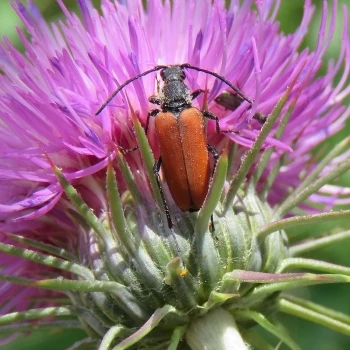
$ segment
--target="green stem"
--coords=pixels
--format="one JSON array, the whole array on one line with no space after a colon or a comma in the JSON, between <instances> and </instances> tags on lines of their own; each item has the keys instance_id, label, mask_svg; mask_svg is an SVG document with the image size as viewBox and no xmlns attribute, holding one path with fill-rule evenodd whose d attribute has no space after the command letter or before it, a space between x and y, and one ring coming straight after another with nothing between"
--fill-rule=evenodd
<instances>
[{"instance_id":1,"label":"green stem","mask_svg":"<svg viewBox=\"0 0 350 350\"><path fill-rule=\"evenodd\" d=\"M227 170L227 154L225 151L220 158L217 167L213 180L212 186L203 206L198 215L194 230L195 234L195 242L197 250L198 263L201 273L200 273L203 289L207 294L214 288L220 275L222 275L222 264L219 258L219 255L214 242L215 233L210 232L208 229L210 218L214 211L220 198L225 181Z\"/></svg>"},{"instance_id":2,"label":"green stem","mask_svg":"<svg viewBox=\"0 0 350 350\"><path fill-rule=\"evenodd\" d=\"M285 163L288 157L288 153L284 153L276 162L272 169L271 169L269 174L267 178L259 195L260 198L266 200L268 193L280 171L281 166ZM289 121L291 115L294 109L299 97L302 93L303 89L302 85L306 83L309 78L309 74L303 77L303 81L301 84L301 88L299 89L286 113L284 114L278 127L276 131L275 138L280 139ZM268 150L271 154L269 156L265 156L268 158L264 167L265 168L273 150L274 149ZM257 183L262 173L262 169L259 176L257 173L255 185ZM295 146L296 142L297 142L297 138L292 142L291 147Z\"/></svg>"},{"instance_id":3,"label":"green stem","mask_svg":"<svg viewBox=\"0 0 350 350\"><path fill-rule=\"evenodd\" d=\"M90 337L78 341L74 343L74 344L64 350L77 350L94 349L98 349L98 344L100 343L99 339L98 339Z\"/></svg>"},{"instance_id":4,"label":"green stem","mask_svg":"<svg viewBox=\"0 0 350 350\"><path fill-rule=\"evenodd\" d=\"M333 313L323 312L326 310L321 306L317 306L313 303L304 303L304 305L299 305L295 302L285 299L280 299L278 302L279 311L304 319L308 320L315 323L322 325L333 330L344 334L350 336L350 325L333 318L331 315ZM311 305L313 307L307 307Z\"/></svg>"},{"instance_id":5,"label":"green stem","mask_svg":"<svg viewBox=\"0 0 350 350\"><path fill-rule=\"evenodd\" d=\"M233 170L232 168L236 161L238 156L238 145L237 143L233 143L229 145L230 148L228 154L228 170L226 175L227 177L227 181L230 181L232 174Z\"/></svg>"},{"instance_id":6,"label":"green stem","mask_svg":"<svg viewBox=\"0 0 350 350\"><path fill-rule=\"evenodd\" d=\"M261 192L259 193L259 197L266 201L266 199L269 193L269 191L273 184L276 178L280 172L280 169L284 163L285 163L288 156L287 154L283 154L276 162L274 166L271 170L267 178L263 188Z\"/></svg>"},{"instance_id":7,"label":"green stem","mask_svg":"<svg viewBox=\"0 0 350 350\"><path fill-rule=\"evenodd\" d=\"M107 172L107 192L110 211L113 224L117 232L118 238L127 251L128 256L130 256L138 271L140 276L140 284L142 282L149 287L156 290L162 288L163 282L163 277L160 273L159 270L150 256L145 249L143 244L137 244L134 236L131 232L127 224L124 214L123 206L119 194L116 178L111 164L109 162ZM159 263L166 264L168 259L164 259ZM142 240L141 237L137 237L138 240ZM117 153L117 157L119 157L119 153ZM147 244L144 239L144 244Z\"/></svg>"},{"instance_id":8,"label":"green stem","mask_svg":"<svg viewBox=\"0 0 350 350\"><path fill-rule=\"evenodd\" d=\"M139 121L131 105L129 104L133 121L139 149L145 168L148 180L151 186L152 192L158 207L163 213L163 204L159 188L157 184L156 178L153 172L154 161L154 157L144 130ZM178 250L177 243L172 230L172 240L166 240L158 239L155 244L155 238L150 235L147 230L144 230L142 238L141 236L136 237L135 241L142 241L146 251L153 259L157 265L164 266L171 260L172 256L166 243L172 244L172 249L177 256ZM136 183L130 169L125 160L121 155L119 155L120 163L124 164L121 169L124 177L137 205L141 205L146 211L151 218L157 210L152 201L146 205L136 186ZM136 229L133 233L134 236L138 234Z\"/></svg>"},{"instance_id":9,"label":"green stem","mask_svg":"<svg viewBox=\"0 0 350 350\"><path fill-rule=\"evenodd\" d=\"M285 93L279 101L262 128L252 147L248 150L245 156L237 173L231 183L224 202L224 212L226 213L229 209L232 204L235 197L239 188L245 179L248 172L255 160L256 160L267 137L279 115L282 109L286 103L291 92L306 62L305 62L297 73L290 85L288 87Z\"/></svg>"},{"instance_id":10,"label":"green stem","mask_svg":"<svg viewBox=\"0 0 350 350\"><path fill-rule=\"evenodd\" d=\"M268 341L263 338L259 332L254 329L250 329L242 331L243 335L243 338L247 340L248 342L252 347L252 349L263 350L278 350L279 348L279 344L283 343L281 341L277 346L277 347L274 346L269 344Z\"/></svg>"},{"instance_id":11,"label":"green stem","mask_svg":"<svg viewBox=\"0 0 350 350\"><path fill-rule=\"evenodd\" d=\"M321 284L336 283L350 283L350 277L345 275L337 274L314 274L308 273L274 274L257 273L244 271L242 272L237 271L232 273L232 280L240 282L261 283L263 285L255 287L251 293L244 297L240 298L239 303L232 303L229 309L235 309L244 307L248 307L267 296L272 294L272 293L289 289ZM229 278L229 274L226 274L227 278ZM252 275L251 279L248 275ZM248 277L245 277L246 273Z\"/></svg>"},{"instance_id":12,"label":"green stem","mask_svg":"<svg viewBox=\"0 0 350 350\"><path fill-rule=\"evenodd\" d=\"M151 149L149 145L147 137L144 130L141 125L131 106L129 105L131 112L134 124L135 132L137 139L140 151L145 167L146 172L151 186L152 192L157 203L159 208L163 208L162 200L155 176L153 172L153 167L155 163L154 157Z\"/></svg>"},{"instance_id":13,"label":"green stem","mask_svg":"<svg viewBox=\"0 0 350 350\"><path fill-rule=\"evenodd\" d=\"M262 314L254 311L245 311L241 310L237 312L237 316L247 319L253 320L266 330L277 337L278 338L286 344L290 349L295 350L301 350L301 348L295 343L293 339L288 336L284 331L273 324Z\"/></svg>"},{"instance_id":14,"label":"green stem","mask_svg":"<svg viewBox=\"0 0 350 350\"><path fill-rule=\"evenodd\" d=\"M76 256L70 252L62 248L58 248L58 247L35 240L31 239L15 234L8 233L4 233L5 235L9 237L13 240L26 245L29 246L36 248L40 250L62 258L68 261L74 261L76 258Z\"/></svg>"},{"instance_id":15,"label":"green stem","mask_svg":"<svg viewBox=\"0 0 350 350\"><path fill-rule=\"evenodd\" d=\"M289 258L282 261L277 272L279 273L287 271L293 269L308 269L320 271L332 274L332 273L337 274L341 274L345 275L350 276L350 268L343 266L317 260L312 259L298 258Z\"/></svg>"},{"instance_id":16,"label":"green stem","mask_svg":"<svg viewBox=\"0 0 350 350\"><path fill-rule=\"evenodd\" d=\"M237 172L231 183L224 202L224 212L226 212L232 204L235 197L239 188L245 179L250 169L257 157L268 135L272 128L274 123L283 107L286 102L286 96L284 96L279 102L277 106L267 120L260 132L252 147L247 151Z\"/></svg>"},{"instance_id":17,"label":"green stem","mask_svg":"<svg viewBox=\"0 0 350 350\"><path fill-rule=\"evenodd\" d=\"M25 321L50 317L61 317L72 316L76 317L81 318L88 322L91 327L100 335L106 333L106 328L93 314L89 309L82 307L67 305L69 306L50 307L33 309L21 312L16 312L7 314L0 317L0 325L5 325L16 322ZM71 320L67 321L70 322Z\"/></svg>"},{"instance_id":18,"label":"green stem","mask_svg":"<svg viewBox=\"0 0 350 350\"><path fill-rule=\"evenodd\" d=\"M106 181L108 201L110 213L114 227L117 232L118 237L129 253L134 251L134 238L129 231L127 225L126 220L124 214L123 208L118 189L115 173L112 166L112 164L109 160L107 170L107 177ZM119 151L116 156L119 157Z\"/></svg>"},{"instance_id":19,"label":"green stem","mask_svg":"<svg viewBox=\"0 0 350 350\"><path fill-rule=\"evenodd\" d=\"M256 186L260 178L270 159L272 154L275 150L275 147L270 147L264 151L261 157L261 158L252 178L253 184L254 182L254 187ZM295 106L295 100L294 103L290 106L289 106L287 110L282 117L280 122L275 133L275 137L276 139L280 139L289 120L293 110Z\"/></svg>"},{"instance_id":20,"label":"green stem","mask_svg":"<svg viewBox=\"0 0 350 350\"><path fill-rule=\"evenodd\" d=\"M72 280L62 278L42 280L37 280L24 278L8 275L0 274L0 280L27 286L32 287L51 290L60 291L92 292L99 292L110 293L115 296L119 306L129 314L129 316L137 322L142 322L149 314L149 310L145 304L140 300L139 300L122 284L115 282L106 281Z\"/></svg>"},{"instance_id":21,"label":"green stem","mask_svg":"<svg viewBox=\"0 0 350 350\"><path fill-rule=\"evenodd\" d=\"M170 305L166 305L161 308L156 310L152 316L148 319L146 323L133 334L121 342L112 349L115 350L122 350L127 349L145 337L151 330L155 328L164 317L170 313L176 313L176 309Z\"/></svg>"},{"instance_id":22,"label":"green stem","mask_svg":"<svg viewBox=\"0 0 350 350\"><path fill-rule=\"evenodd\" d=\"M330 245L350 238L350 229L349 231L341 232L333 234L320 238L318 238L299 243L295 245L290 247L289 251L292 257L293 256L298 256L309 252L313 250L318 249L329 246Z\"/></svg>"},{"instance_id":23,"label":"green stem","mask_svg":"<svg viewBox=\"0 0 350 350\"><path fill-rule=\"evenodd\" d=\"M53 307L41 308L33 309L21 312L15 312L7 314L0 316L0 325L5 325L16 322L43 318L48 317L76 316L76 313L74 311L74 307L70 306L61 306L57 307Z\"/></svg>"},{"instance_id":24,"label":"green stem","mask_svg":"<svg viewBox=\"0 0 350 350\"><path fill-rule=\"evenodd\" d=\"M265 239L268 235L276 231L285 230L289 228L307 225L318 223L334 221L343 219L350 218L350 210L341 210L336 212L328 212L319 214L300 216L293 217L272 222L264 226L256 232L256 236L261 240Z\"/></svg>"},{"instance_id":25,"label":"green stem","mask_svg":"<svg viewBox=\"0 0 350 350\"><path fill-rule=\"evenodd\" d=\"M208 229L209 222L210 218L214 211L220 199L225 182L227 171L228 164L228 160L227 151L224 151L220 156L216 169L215 173L213 177L209 192L202 207L199 212L195 227L195 231L196 237L199 235L203 235Z\"/></svg>"},{"instance_id":26,"label":"green stem","mask_svg":"<svg viewBox=\"0 0 350 350\"><path fill-rule=\"evenodd\" d=\"M187 329L187 325L183 325L185 326L180 326L175 328L172 334L170 344L167 350L177 350L180 342Z\"/></svg>"},{"instance_id":27,"label":"green stem","mask_svg":"<svg viewBox=\"0 0 350 350\"><path fill-rule=\"evenodd\" d=\"M69 272L77 275L86 279L94 280L94 275L90 270L85 267L78 264L74 263L52 256L41 253L28 249L16 247L8 244L0 243L0 251L7 254L18 257L40 264L48 266Z\"/></svg>"},{"instance_id":28,"label":"green stem","mask_svg":"<svg viewBox=\"0 0 350 350\"><path fill-rule=\"evenodd\" d=\"M311 195L317 192L320 188L329 183L350 169L350 160L344 160L334 165L333 169L325 175L309 184L305 189L300 192L296 189L293 193L289 195L285 201L281 204L275 213L275 218L282 217L289 212L299 204L307 199Z\"/></svg>"},{"instance_id":29,"label":"green stem","mask_svg":"<svg viewBox=\"0 0 350 350\"><path fill-rule=\"evenodd\" d=\"M116 160L117 158L119 168L121 172L126 183L127 187L130 192L131 195L135 202L141 204L139 205L144 205L143 199L136 185L135 179L129 166L124 157L122 153L118 150L117 152L116 150Z\"/></svg>"},{"instance_id":30,"label":"green stem","mask_svg":"<svg viewBox=\"0 0 350 350\"><path fill-rule=\"evenodd\" d=\"M304 307L308 309L324 315L338 321L348 325L350 326L350 316L341 312L331 309L315 303L311 301L303 299L290 295L283 294L283 298L282 299L286 300L300 306Z\"/></svg>"},{"instance_id":31,"label":"green stem","mask_svg":"<svg viewBox=\"0 0 350 350\"><path fill-rule=\"evenodd\" d=\"M105 335L98 349L99 350L109 350L114 340L118 337L124 336L126 332L129 333L131 332L127 331L124 327L118 325L111 327L109 330Z\"/></svg>"},{"instance_id":32,"label":"green stem","mask_svg":"<svg viewBox=\"0 0 350 350\"><path fill-rule=\"evenodd\" d=\"M349 148L350 142L350 137L347 137L328 152L325 156L318 164L315 168L299 185L293 192L293 196L294 195L298 194L314 183L317 179L319 175L320 174L324 171L325 167L329 165L331 161L341 154L347 149Z\"/></svg>"},{"instance_id":33,"label":"green stem","mask_svg":"<svg viewBox=\"0 0 350 350\"><path fill-rule=\"evenodd\" d=\"M59 182L67 196L70 200L79 214L84 218L86 222L99 236L107 247L109 251L117 250L117 246L115 241L110 232L106 230L106 229L99 219L88 206L83 200L76 190L69 182L59 168L55 166L49 157L47 157L48 160Z\"/></svg>"},{"instance_id":34,"label":"green stem","mask_svg":"<svg viewBox=\"0 0 350 350\"><path fill-rule=\"evenodd\" d=\"M66 320L56 320L48 322L47 320L43 321L36 321L35 323L31 322L23 322L19 323L11 324L0 326L0 334L2 333L7 334L33 332L38 330L43 331L47 330L51 332L51 331L61 329L82 329L82 324L77 320L70 320L64 319Z\"/></svg>"}]
</instances>

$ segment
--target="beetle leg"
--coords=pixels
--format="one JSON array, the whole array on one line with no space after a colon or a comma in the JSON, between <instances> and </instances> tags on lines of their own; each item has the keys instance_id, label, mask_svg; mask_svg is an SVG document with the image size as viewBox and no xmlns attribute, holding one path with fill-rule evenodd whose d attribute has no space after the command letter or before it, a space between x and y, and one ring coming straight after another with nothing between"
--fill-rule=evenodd
<instances>
[{"instance_id":1,"label":"beetle leg","mask_svg":"<svg viewBox=\"0 0 350 350\"><path fill-rule=\"evenodd\" d=\"M207 147L208 151L212 154L214 161L213 169L211 177L213 177L214 174L216 169L217 163L219 158L219 154L215 148L214 146L208 144Z\"/></svg>"},{"instance_id":2,"label":"beetle leg","mask_svg":"<svg viewBox=\"0 0 350 350\"><path fill-rule=\"evenodd\" d=\"M148 112L145 128L145 133L147 136L147 131L148 131L150 116L154 117L161 111L158 109L153 109ZM126 149L121 146L117 146L117 148L121 150L123 154L129 153L138 149L138 146L135 147L130 149Z\"/></svg>"},{"instance_id":3,"label":"beetle leg","mask_svg":"<svg viewBox=\"0 0 350 350\"><path fill-rule=\"evenodd\" d=\"M153 109L149 111L147 117L145 128L145 133L147 136L147 133L149 125L149 121L151 116L154 117L159 113L160 113L160 110L158 109Z\"/></svg>"},{"instance_id":4,"label":"beetle leg","mask_svg":"<svg viewBox=\"0 0 350 350\"><path fill-rule=\"evenodd\" d=\"M194 91L191 93L191 99L193 100L199 96L200 94L205 92L207 90L200 89L198 89Z\"/></svg>"},{"instance_id":5,"label":"beetle leg","mask_svg":"<svg viewBox=\"0 0 350 350\"><path fill-rule=\"evenodd\" d=\"M208 151L212 154L214 161L213 170L211 175L211 179L213 178L216 168L219 157L219 153L217 151L214 146L208 144L207 147ZM215 228L213 218L213 213L211 216L211 228L212 228L211 232L214 232L215 230Z\"/></svg>"},{"instance_id":6,"label":"beetle leg","mask_svg":"<svg viewBox=\"0 0 350 350\"><path fill-rule=\"evenodd\" d=\"M117 145L115 146L120 150L121 150L122 153L125 154L132 152L138 149L138 146L133 147L135 148L127 149L121 146Z\"/></svg>"},{"instance_id":7,"label":"beetle leg","mask_svg":"<svg viewBox=\"0 0 350 350\"><path fill-rule=\"evenodd\" d=\"M266 121L268 116L263 114L259 112L258 112L254 114L253 118L259 122L259 123L263 125Z\"/></svg>"},{"instance_id":8,"label":"beetle leg","mask_svg":"<svg viewBox=\"0 0 350 350\"><path fill-rule=\"evenodd\" d=\"M220 128L219 121L218 117L209 111L208 111L204 110L206 111L201 111L203 116L209 119L214 120L215 120L216 126L216 131L217 133L221 133L222 132Z\"/></svg>"},{"instance_id":9,"label":"beetle leg","mask_svg":"<svg viewBox=\"0 0 350 350\"><path fill-rule=\"evenodd\" d=\"M148 100L149 102L153 104L160 105L161 103L161 101L158 95L153 95L149 97Z\"/></svg>"},{"instance_id":10,"label":"beetle leg","mask_svg":"<svg viewBox=\"0 0 350 350\"><path fill-rule=\"evenodd\" d=\"M161 181L159 173L162 162L162 158L160 156L157 161L155 163L153 167L153 172L155 176L158 188L162 199L163 205L166 215L168 226L175 244L176 253L181 257L180 250L179 246L177 242L173 228L173 224L168 206L166 202L163 190L161 186Z\"/></svg>"},{"instance_id":11,"label":"beetle leg","mask_svg":"<svg viewBox=\"0 0 350 350\"><path fill-rule=\"evenodd\" d=\"M166 215L169 229L172 229L173 227L173 223L170 214L168 206L166 202L163 190L161 186L161 181L159 173L162 162L162 158L160 156L157 161L155 163L153 167L153 172L156 178L158 189L159 187L160 194L162 199L163 205Z\"/></svg>"},{"instance_id":12,"label":"beetle leg","mask_svg":"<svg viewBox=\"0 0 350 350\"><path fill-rule=\"evenodd\" d=\"M204 117L209 118L207 119L215 120L216 126L216 132L219 133L236 133L238 132L232 129L228 130L223 130L220 128L219 121L218 117L209 111L204 110L206 111L201 111Z\"/></svg>"}]
</instances>

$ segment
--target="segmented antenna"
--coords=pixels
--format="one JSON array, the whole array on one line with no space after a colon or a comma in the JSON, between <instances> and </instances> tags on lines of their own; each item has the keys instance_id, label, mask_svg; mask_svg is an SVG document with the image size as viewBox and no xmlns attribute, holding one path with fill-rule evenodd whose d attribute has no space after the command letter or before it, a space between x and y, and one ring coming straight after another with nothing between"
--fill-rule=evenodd
<instances>
[{"instance_id":1,"label":"segmented antenna","mask_svg":"<svg viewBox=\"0 0 350 350\"><path fill-rule=\"evenodd\" d=\"M222 76L214 72L191 65L187 63L183 64L179 66L183 68L191 69L202 72L206 73L213 76L217 78L225 83L233 90L243 99L249 103L252 104L253 101L244 95L244 93L238 89L238 88L233 85L226 79Z\"/></svg>"},{"instance_id":2,"label":"segmented antenna","mask_svg":"<svg viewBox=\"0 0 350 350\"><path fill-rule=\"evenodd\" d=\"M100 107L95 114L96 116L102 112L102 111L112 100L123 88L132 82L144 76L156 71L170 67L163 65L158 65L151 69L140 74L139 74L132 78L126 81L116 89ZM191 69L211 75L215 77L220 80L226 84L233 90L243 99L249 103L252 104L253 101L244 95L244 93L232 84L226 79L222 76L214 72L185 63L178 66L187 69Z\"/></svg>"},{"instance_id":3,"label":"segmented antenna","mask_svg":"<svg viewBox=\"0 0 350 350\"><path fill-rule=\"evenodd\" d=\"M112 100L125 86L138 79L141 77L151 73L167 67L168 66L158 65L160 66L155 66L155 67L136 76L126 81L121 85L118 88L118 89L113 92L108 98L100 107L96 112L95 114L96 116L102 112L102 111Z\"/></svg>"}]
</instances>

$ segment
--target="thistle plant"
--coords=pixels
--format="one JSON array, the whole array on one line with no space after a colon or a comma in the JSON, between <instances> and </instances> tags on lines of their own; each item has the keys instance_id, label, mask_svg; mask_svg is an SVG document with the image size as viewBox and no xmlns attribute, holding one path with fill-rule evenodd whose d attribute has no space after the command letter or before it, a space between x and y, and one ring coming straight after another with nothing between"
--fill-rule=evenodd
<instances>
[{"instance_id":1,"label":"thistle plant","mask_svg":"<svg viewBox=\"0 0 350 350\"><path fill-rule=\"evenodd\" d=\"M350 268L304 257L305 253L349 238L350 232L339 228L330 233L309 232L290 245L287 230L316 223L333 222L350 218L350 211L338 206L348 205L350 189L336 184L336 180L350 169L349 136L322 154L329 138L344 130L350 110L343 102L350 92L348 83L350 52L347 9L343 9L342 49L336 62L330 62L325 75L318 75L325 52L331 41L336 21L337 3L324 2L316 50L300 49L314 10L311 0L305 0L303 21L292 35L280 34L276 17L279 1L233 1L226 7L224 1L194 0L188 2L152 0L143 5L141 1L101 1L101 13L87 0L79 0L80 16L68 11L61 0L57 0L66 18L58 23L46 23L32 1L13 3L30 36L18 29L26 53L19 53L6 38L0 47L0 114L1 118L0 213L0 327L3 345L19 334L38 329L83 328L87 337L70 349L273 349L281 342L291 349L300 349L298 342L278 320L278 313L285 313L314 322L350 336L350 316L296 296L295 289L312 285L350 282ZM136 80L123 89L98 116L94 114L114 90L129 79L157 65L176 65L187 63L222 75L252 99L252 105L242 101L231 109L217 102L217 97L229 88L220 81L202 72L188 71L186 82L192 91L200 88L207 91L192 103L201 110L209 110L219 117L220 129L230 132L217 133L214 121L206 124L208 142L218 150L220 156L203 207L195 213L182 212L175 204L163 179L159 189L152 169L159 152L152 118L146 135L144 128L151 105L148 101L162 83L155 73ZM271 344L259 334L257 325L272 334L275 342ZM166 200L174 227L169 229L161 192Z\"/></svg>"}]
</instances>

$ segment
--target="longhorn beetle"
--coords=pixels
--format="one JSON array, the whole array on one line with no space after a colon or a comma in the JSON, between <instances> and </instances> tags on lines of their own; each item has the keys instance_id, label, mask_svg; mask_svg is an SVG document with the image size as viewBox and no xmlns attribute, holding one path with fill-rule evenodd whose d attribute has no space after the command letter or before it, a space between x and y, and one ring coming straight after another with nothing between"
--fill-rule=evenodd
<instances>
[{"instance_id":1,"label":"longhorn beetle","mask_svg":"<svg viewBox=\"0 0 350 350\"><path fill-rule=\"evenodd\" d=\"M191 93L189 88L184 81L186 77L184 69L191 69L214 76L229 86L242 100L252 103L242 92L223 77L214 72L187 64L169 66L159 65L136 76L124 82L103 104L94 115L98 115L125 86L138 79L153 72L160 70L160 75L164 83L158 95L154 95L149 98L149 102L160 106L160 109L153 109L149 111L145 128L146 135L148 129L150 117L155 117L155 130L158 140L160 152L160 156L154 165L153 169L162 198L164 208L166 213L169 229L172 229L173 225L161 186L161 182L159 174L160 167L163 166L164 175L170 192L177 206L183 211L198 211L202 206L208 191L210 179L214 171L219 156L215 148L207 143L203 117L215 120L217 133L230 131L221 131L218 118L209 111L202 111L192 106L192 100L205 91L201 89L196 90ZM209 152L213 154L214 160L213 172L210 173Z\"/></svg>"}]
</instances>

